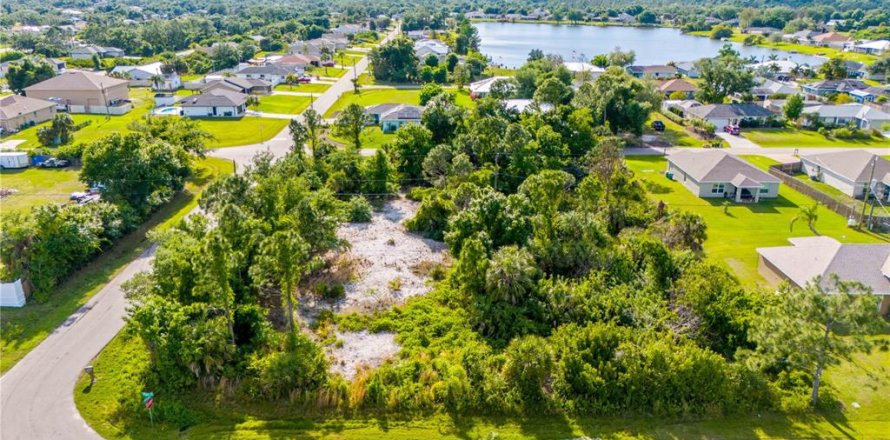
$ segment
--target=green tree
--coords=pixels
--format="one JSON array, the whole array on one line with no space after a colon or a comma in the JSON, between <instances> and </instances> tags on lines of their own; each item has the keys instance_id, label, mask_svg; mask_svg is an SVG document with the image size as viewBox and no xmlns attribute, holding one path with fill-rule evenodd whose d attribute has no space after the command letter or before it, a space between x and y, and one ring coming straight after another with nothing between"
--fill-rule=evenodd
<instances>
[{"instance_id":1,"label":"green tree","mask_svg":"<svg viewBox=\"0 0 890 440\"><path fill-rule=\"evenodd\" d=\"M303 120L303 124L306 130L308 143L314 159L317 159L324 155L324 151L321 147L321 134L327 125L324 119L318 112L311 108L309 108L303 112L302 116Z\"/></svg>"},{"instance_id":2,"label":"green tree","mask_svg":"<svg viewBox=\"0 0 890 440\"><path fill-rule=\"evenodd\" d=\"M273 282L280 288L280 295L287 320L288 328L291 332L297 332L298 328L295 323L296 303L296 290L302 279L312 268L312 261L308 245L294 228L287 228L276 232L263 241L255 262L251 269L255 273L251 275L259 282Z\"/></svg>"},{"instance_id":3,"label":"green tree","mask_svg":"<svg viewBox=\"0 0 890 440\"><path fill-rule=\"evenodd\" d=\"M533 98L536 102L550 104L554 106L566 103L571 98L572 90L557 78L548 78L539 85L536 90Z\"/></svg>"},{"instance_id":4,"label":"green tree","mask_svg":"<svg viewBox=\"0 0 890 440\"><path fill-rule=\"evenodd\" d=\"M786 119L792 122L797 121L800 117L804 108L804 104L802 96L798 94L794 94L788 98L783 108L783 113Z\"/></svg>"},{"instance_id":5,"label":"green tree","mask_svg":"<svg viewBox=\"0 0 890 440\"><path fill-rule=\"evenodd\" d=\"M697 100L707 103L722 103L725 98L735 93L748 92L754 85L753 75L745 67L744 61L733 53L716 58L707 58L699 60L696 64L700 74L700 83L696 95Z\"/></svg>"},{"instance_id":6,"label":"green tree","mask_svg":"<svg viewBox=\"0 0 890 440\"><path fill-rule=\"evenodd\" d=\"M575 95L575 106L591 108L596 123L607 123L612 132L629 131L636 134L641 134L650 113L658 107L660 98L657 93L646 84L629 76L621 69L614 67L610 67L605 74L601 75L595 82L583 84Z\"/></svg>"},{"instance_id":7,"label":"green tree","mask_svg":"<svg viewBox=\"0 0 890 440\"><path fill-rule=\"evenodd\" d=\"M726 38L731 38L733 34L732 29L727 26L723 25L719 25L712 28L710 35L710 39L720 40Z\"/></svg>"},{"instance_id":8,"label":"green tree","mask_svg":"<svg viewBox=\"0 0 890 440\"><path fill-rule=\"evenodd\" d=\"M41 61L34 61L29 57L19 62L14 62L10 63L5 76L10 89L17 93L22 93L26 87L38 83L55 76L53 68L49 63Z\"/></svg>"},{"instance_id":9,"label":"green tree","mask_svg":"<svg viewBox=\"0 0 890 440\"><path fill-rule=\"evenodd\" d=\"M847 74L848 74L845 62L843 59L835 57L830 59L819 67L819 73L823 75L826 80L838 80L847 78Z\"/></svg>"},{"instance_id":10,"label":"green tree","mask_svg":"<svg viewBox=\"0 0 890 440\"><path fill-rule=\"evenodd\" d=\"M603 68L609 66L609 57L604 54L600 54L595 56L592 58L591 63L595 66Z\"/></svg>"},{"instance_id":11,"label":"green tree","mask_svg":"<svg viewBox=\"0 0 890 440\"><path fill-rule=\"evenodd\" d=\"M45 146L54 146L68 144L74 140L75 123L69 114L65 113L55 114L49 126L40 127L37 131L37 137L41 144Z\"/></svg>"},{"instance_id":12,"label":"green tree","mask_svg":"<svg viewBox=\"0 0 890 440\"><path fill-rule=\"evenodd\" d=\"M334 130L336 135L349 139L356 150L361 150L361 134L367 122L367 117L364 108L360 105L356 103L351 103L339 114L334 126Z\"/></svg>"},{"instance_id":13,"label":"green tree","mask_svg":"<svg viewBox=\"0 0 890 440\"><path fill-rule=\"evenodd\" d=\"M395 139L385 146L387 154L391 156L397 170L405 179L413 179L422 178L422 163L432 146L432 133L422 125L408 124L400 128L396 133Z\"/></svg>"},{"instance_id":14,"label":"green tree","mask_svg":"<svg viewBox=\"0 0 890 440\"><path fill-rule=\"evenodd\" d=\"M616 47L614 50L607 55L608 61L608 65L612 66L616 66L623 67L633 64L636 58L635 52L631 50L625 52L620 49L620 47Z\"/></svg>"},{"instance_id":15,"label":"green tree","mask_svg":"<svg viewBox=\"0 0 890 440\"><path fill-rule=\"evenodd\" d=\"M382 81L403 82L413 80L417 75L417 67L418 61L414 52L412 40L406 37L398 37L387 43L374 49L370 52L369 57L373 73L375 78Z\"/></svg>"},{"instance_id":16,"label":"green tree","mask_svg":"<svg viewBox=\"0 0 890 440\"><path fill-rule=\"evenodd\" d=\"M207 142L213 140L214 136L202 127L198 121L188 118L177 118L153 117L149 115L141 120L135 121L128 126L131 130L143 133L153 138L160 139L174 145L179 146L186 151L202 158L207 150Z\"/></svg>"},{"instance_id":17,"label":"green tree","mask_svg":"<svg viewBox=\"0 0 890 440\"><path fill-rule=\"evenodd\" d=\"M775 302L756 315L751 330L751 339L757 346L755 353L769 365L785 366L793 370L801 370L812 375L812 387L811 402L814 406L818 403L819 391L823 371L826 366L833 365L859 351L867 351L871 346L866 336L881 326L881 321L877 313L878 300L871 294L871 290L859 283L843 281L833 274L827 279L817 278L802 289L787 289L775 297Z\"/></svg>"},{"instance_id":18,"label":"green tree","mask_svg":"<svg viewBox=\"0 0 890 440\"><path fill-rule=\"evenodd\" d=\"M441 85L434 83L425 83L421 88L419 97L420 101L420 105L425 106L433 98L445 92Z\"/></svg>"},{"instance_id":19,"label":"green tree","mask_svg":"<svg viewBox=\"0 0 890 440\"><path fill-rule=\"evenodd\" d=\"M789 226L789 230L793 232L794 224L803 220L814 235L819 235L818 231L815 228L815 224L818 219L818 211L819 203L815 203L817 204L801 206L798 215L791 219Z\"/></svg>"},{"instance_id":20,"label":"green tree","mask_svg":"<svg viewBox=\"0 0 890 440\"><path fill-rule=\"evenodd\" d=\"M383 149L378 149L373 157L366 162L365 169L363 173L364 187L363 191L367 194L378 195L388 195L393 193L397 189L395 172L386 153Z\"/></svg>"},{"instance_id":21,"label":"green tree","mask_svg":"<svg viewBox=\"0 0 890 440\"><path fill-rule=\"evenodd\" d=\"M291 119L288 124L288 128L293 144L290 150L297 152L302 156L306 144L309 139L309 132L306 126L297 119Z\"/></svg>"}]
</instances>

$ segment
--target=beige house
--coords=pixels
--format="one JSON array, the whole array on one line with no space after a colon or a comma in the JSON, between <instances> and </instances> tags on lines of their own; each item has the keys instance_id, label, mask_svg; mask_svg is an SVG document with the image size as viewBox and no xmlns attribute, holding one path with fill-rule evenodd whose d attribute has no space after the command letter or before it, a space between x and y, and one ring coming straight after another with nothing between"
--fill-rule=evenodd
<instances>
[{"instance_id":1,"label":"beige house","mask_svg":"<svg viewBox=\"0 0 890 440\"><path fill-rule=\"evenodd\" d=\"M668 166L666 175L682 184L693 193L702 198L725 198L740 202L758 202L763 198L777 198L781 180L726 152L710 150L701 152L683 151L667 156Z\"/></svg>"},{"instance_id":2,"label":"beige house","mask_svg":"<svg viewBox=\"0 0 890 440\"><path fill-rule=\"evenodd\" d=\"M55 104L51 102L18 95L9 95L0 99L0 128L5 132L9 132L16 131L23 127L37 124L52 119L56 113Z\"/></svg>"},{"instance_id":3,"label":"beige house","mask_svg":"<svg viewBox=\"0 0 890 440\"><path fill-rule=\"evenodd\" d=\"M56 103L58 109L66 110L70 113L86 113L120 115L129 112L132 108L132 104L129 99L128 86L127 80L78 71L76 72L67 72L25 88L25 92L28 97L46 100Z\"/></svg>"}]
</instances>

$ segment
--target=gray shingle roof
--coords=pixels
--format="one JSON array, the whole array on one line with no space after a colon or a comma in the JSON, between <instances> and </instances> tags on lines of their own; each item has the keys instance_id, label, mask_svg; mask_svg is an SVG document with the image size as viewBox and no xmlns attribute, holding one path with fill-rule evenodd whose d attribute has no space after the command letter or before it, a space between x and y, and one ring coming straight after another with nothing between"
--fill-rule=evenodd
<instances>
[{"instance_id":1,"label":"gray shingle roof","mask_svg":"<svg viewBox=\"0 0 890 440\"><path fill-rule=\"evenodd\" d=\"M802 160L812 163L841 176L853 182L864 183L868 180L871 173L871 165L876 155L864 150L850 150L802 156ZM875 177L879 179L890 172L890 161L877 155L877 161L875 167Z\"/></svg>"},{"instance_id":2,"label":"gray shingle roof","mask_svg":"<svg viewBox=\"0 0 890 440\"><path fill-rule=\"evenodd\" d=\"M245 104L248 95L234 91L223 89L215 89L197 95L188 97L181 102L181 107L237 107Z\"/></svg>"},{"instance_id":3,"label":"gray shingle roof","mask_svg":"<svg viewBox=\"0 0 890 440\"><path fill-rule=\"evenodd\" d=\"M696 117L703 119L719 119L742 118L761 118L774 116L773 113L759 105L751 103L742 103L740 104L710 104L689 109L687 112Z\"/></svg>"},{"instance_id":4,"label":"gray shingle roof","mask_svg":"<svg viewBox=\"0 0 890 440\"><path fill-rule=\"evenodd\" d=\"M780 183L779 179L726 152L713 150L700 152L682 151L668 156L668 161L698 182L731 182L741 176L755 182L762 183Z\"/></svg>"}]
</instances>

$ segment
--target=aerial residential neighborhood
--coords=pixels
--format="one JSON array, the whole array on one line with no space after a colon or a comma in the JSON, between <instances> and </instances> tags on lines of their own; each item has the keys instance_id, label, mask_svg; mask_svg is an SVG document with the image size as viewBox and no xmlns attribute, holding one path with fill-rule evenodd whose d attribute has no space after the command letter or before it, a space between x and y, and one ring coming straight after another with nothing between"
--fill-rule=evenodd
<instances>
[{"instance_id":1,"label":"aerial residential neighborhood","mask_svg":"<svg viewBox=\"0 0 890 440\"><path fill-rule=\"evenodd\" d=\"M293 2L278 0L104 0L99 2L11 0L0 5L0 439L310 438L615 439L890 439L890 26L885 3L842 2L589 0Z\"/></svg>"}]
</instances>

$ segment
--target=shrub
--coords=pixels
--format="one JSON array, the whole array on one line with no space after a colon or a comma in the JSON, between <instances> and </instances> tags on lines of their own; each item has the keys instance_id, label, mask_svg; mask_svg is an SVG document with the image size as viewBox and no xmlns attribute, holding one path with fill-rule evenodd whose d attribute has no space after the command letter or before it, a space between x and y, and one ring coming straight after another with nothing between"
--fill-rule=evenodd
<instances>
[{"instance_id":1,"label":"shrub","mask_svg":"<svg viewBox=\"0 0 890 440\"><path fill-rule=\"evenodd\" d=\"M354 196L347 202L347 217L349 222L358 223L366 223L371 221L373 208L364 196Z\"/></svg>"}]
</instances>

